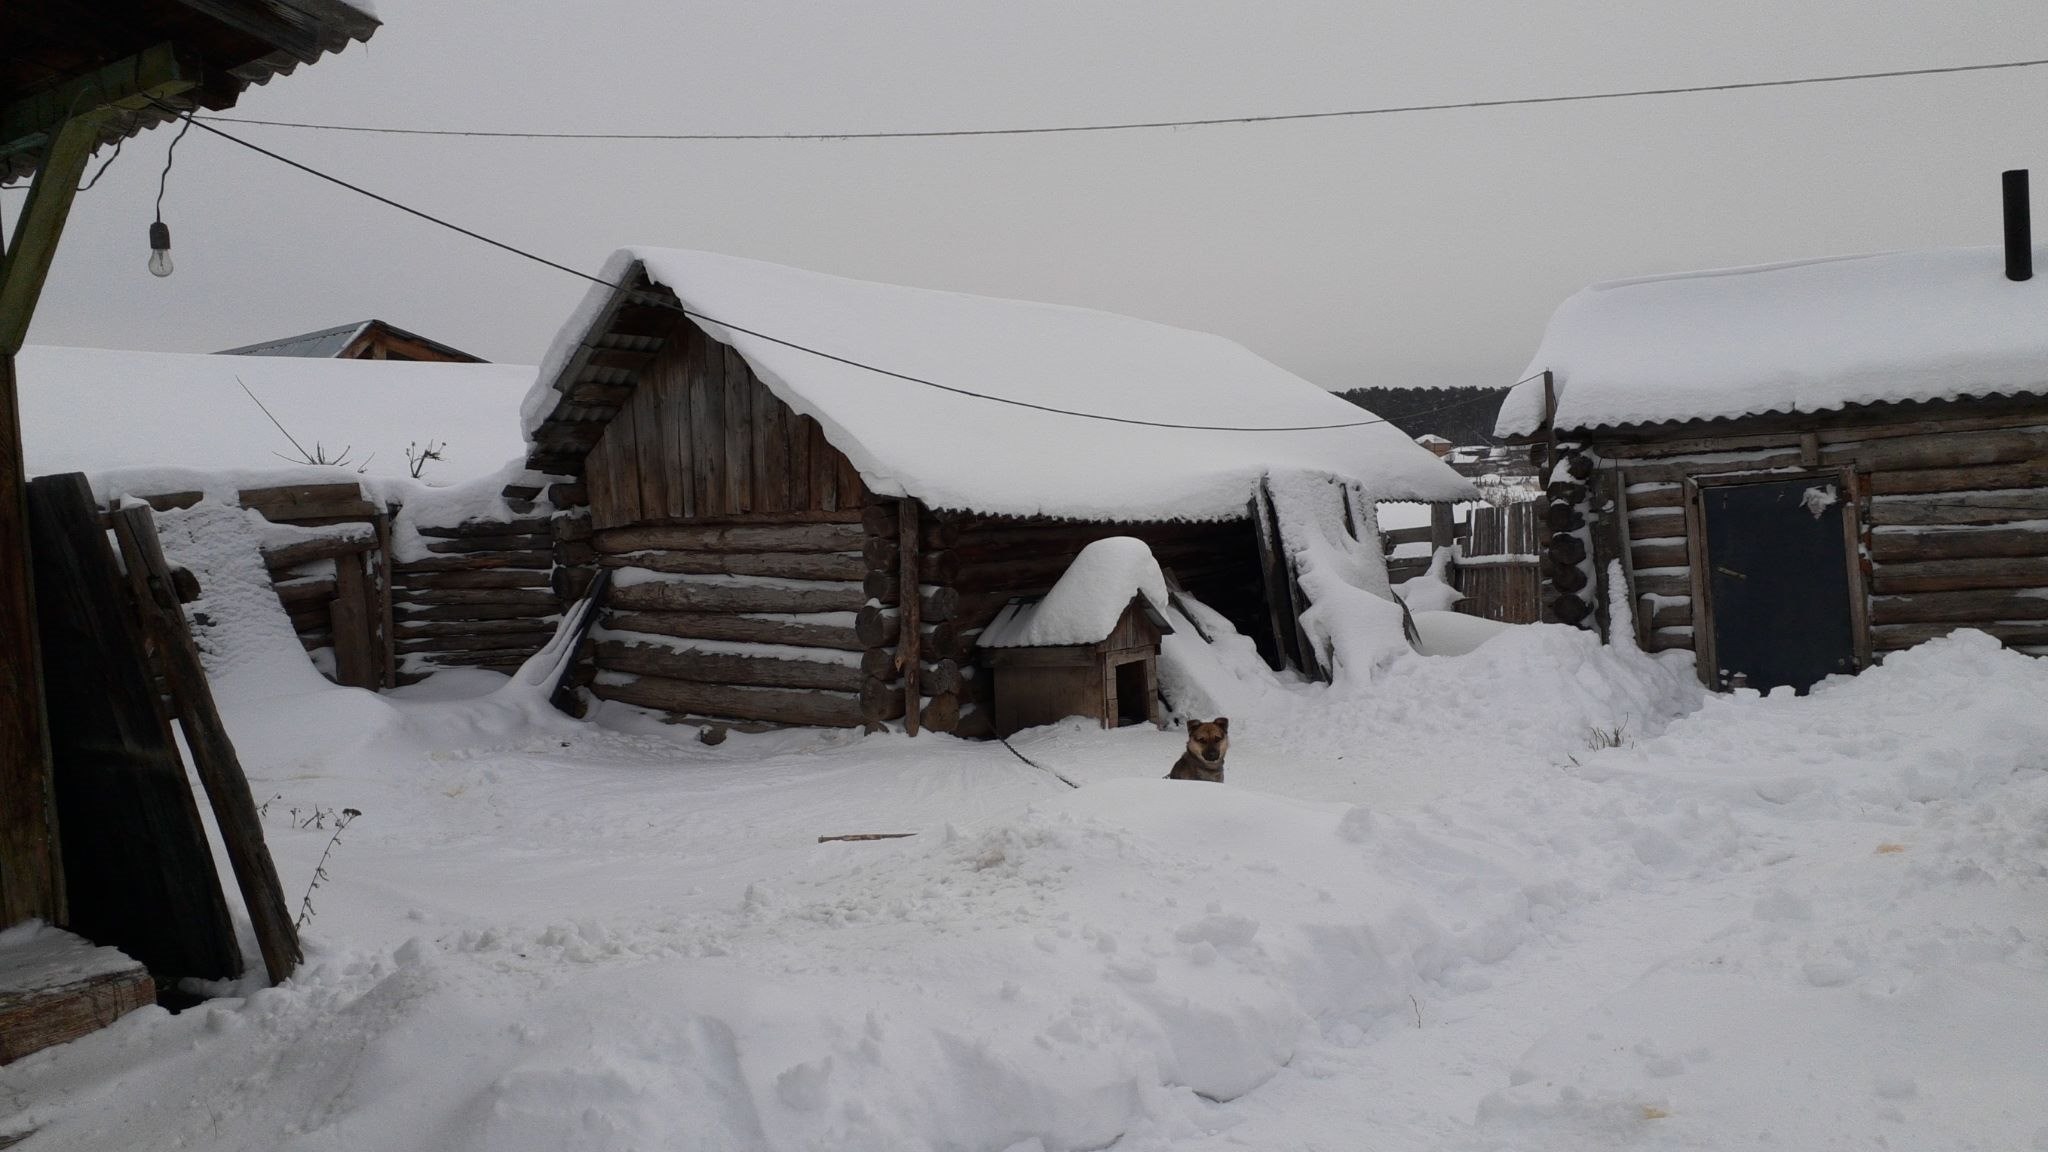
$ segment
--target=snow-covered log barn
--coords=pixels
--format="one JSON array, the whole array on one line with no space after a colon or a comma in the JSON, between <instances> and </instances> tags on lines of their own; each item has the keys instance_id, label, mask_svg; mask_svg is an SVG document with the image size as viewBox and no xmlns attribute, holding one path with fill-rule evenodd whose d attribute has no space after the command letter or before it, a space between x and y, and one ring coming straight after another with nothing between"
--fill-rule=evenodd
<instances>
[{"instance_id":1,"label":"snow-covered log barn","mask_svg":"<svg viewBox=\"0 0 2048 1152\"><path fill-rule=\"evenodd\" d=\"M598 696L682 714L761 722L857 726L891 721L971 735L988 731L990 679L972 668L975 636L1015 597L1043 594L1089 542L1113 535L1140 537L1186 589L1273 651L1260 548L1248 508L1263 475L1281 467L1343 478L1386 500L1469 499L1470 486L1431 454L1354 406L1220 338L1101 312L856 281L766 263L691 251L639 248L620 250L551 349L524 408L532 471L571 478L549 490L556 505L583 503L559 558L615 570L609 610L596 649Z\"/></svg>"},{"instance_id":2,"label":"snow-covered log barn","mask_svg":"<svg viewBox=\"0 0 2048 1152\"><path fill-rule=\"evenodd\" d=\"M1595 284L1570 298L1555 313L1527 376L1502 408L1499 433L1553 444L1546 596L1550 618L1609 628L1608 603L1622 586L1639 642L1649 648L1693 650L1701 679L1712 687L1807 685L1960 627L1980 628L2029 653L2048 652L2048 283L2011 279L2000 249L1990 247L1838 258Z\"/></svg>"}]
</instances>

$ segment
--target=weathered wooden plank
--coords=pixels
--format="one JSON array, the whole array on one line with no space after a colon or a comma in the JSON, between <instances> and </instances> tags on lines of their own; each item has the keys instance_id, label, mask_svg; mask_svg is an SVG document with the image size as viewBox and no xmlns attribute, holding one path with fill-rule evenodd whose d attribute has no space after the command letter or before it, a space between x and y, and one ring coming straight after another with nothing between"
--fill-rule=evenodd
<instances>
[{"instance_id":1,"label":"weathered wooden plank","mask_svg":"<svg viewBox=\"0 0 2048 1152\"><path fill-rule=\"evenodd\" d=\"M614 587L610 599L613 606L627 610L699 612L812 613L831 611L858 611L866 601L860 586L819 583L801 586L773 586L691 582L680 580L671 582L647 582Z\"/></svg>"},{"instance_id":2,"label":"weathered wooden plank","mask_svg":"<svg viewBox=\"0 0 2048 1152\"><path fill-rule=\"evenodd\" d=\"M601 563L610 568L634 567L675 574L716 574L841 581L862 579L867 572L867 564L860 553L776 552L759 553L649 550L602 556Z\"/></svg>"},{"instance_id":3,"label":"weathered wooden plank","mask_svg":"<svg viewBox=\"0 0 2048 1152\"><path fill-rule=\"evenodd\" d=\"M2025 528L1998 528L1958 527L1944 528L1876 530L1870 533L1870 553L1878 563L1979 557L2048 556L2048 531Z\"/></svg>"},{"instance_id":4,"label":"weathered wooden plank","mask_svg":"<svg viewBox=\"0 0 2048 1152\"><path fill-rule=\"evenodd\" d=\"M756 425L755 474L755 506L758 512L784 512L796 510L791 499L789 445L791 411L757 379L750 384L754 390L753 403Z\"/></svg>"},{"instance_id":5,"label":"weathered wooden plank","mask_svg":"<svg viewBox=\"0 0 2048 1152\"><path fill-rule=\"evenodd\" d=\"M918 543L919 506L916 500L904 497L898 502L899 576L903 586L899 606L899 627L895 664L903 680L906 732L913 737L918 734L920 722L921 634L922 597L911 593L918 590L921 570Z\"/></svg>"},{"instance_id":6,"label":"weathered wooden plank","mask_svg":"<svg viewBox=\"0 0 2048 1152\"><path fill-rule=\"evenodd\" d=\"M753 510L752 487L753 471L752 458L753 418L752 413L751 370L735 348L722 346L725 363L724 383L726 475L726 506L737 514Z\"/></svg>"},{"instance_id":7,"label":"weathered wooden plank","mask_svg":"<svg viewBox=\"0 0 2048 1152\"><path fill-rule=\"evenodd\" d=\"M657 644L638 644L617 640L602 640L596 645L598 666L603 670L660 676L670 679L712 684L858 691L864 678L860 667L826 660L810 660L701 651L681 651Z\"/></svg>"},{"instance_id":8,"label":"weathered wooden plank","mask_svg":"<svg viewBox=\"0 0 2048 1152\"><path fill-rule=\"evenodd\" d=\"M1997 491L1878 497L1871 500L1868 519L1875 526L1908 525L1962 525L2003 523L2014 521L2048 519L2048 489L2010 489Z\"/></svg>"},{"instance_id":9,"label":"weathered wooden plank","mask_svg":"<svg viewBox=\"0 0 2048 1152\"><path fill-rule=\"evenodd\" d=\"M470 520L452 525L416 525L415 529L421 537L453 539L477 537L494 538L508 536L548 536L552 534L552 517L523 517L505 521L485 520Z\"/></svg>"},{"instance_id":10,"label":"weathered wooden plank","mask_svg":"<svg viewBox=\"0 0 2048 1152\"><path fill-rule=\"evenodd\" d=\"M1878 650L1889 651L1902 649L1945 636L1960 628L1972 628L1986 632L2010 646L2048 644L2048 621L2034 622L1936 622L1875 625L1873 629L1873 644Z\"/></svg>"},{"instance_id":11,"label":"weathered wooden plank","mask_svg":"<svg viewBox=\"0 0 2048 1152\"><path fill-rule=\"evenodd\" d=\"M0 1064L6 1064L43 1049L84 1036L106 1026L131 1011L155 1005L155 984L144 966L130 961L127 965L83 977L69 973L40 986L0 988ZM76 949L85 954L92 946L78 939Z\"/></svg>"},{"instance_id":12,"label":"weathered wooden plank","mask_svg":"<svg viewBox=\"0 0 2048 1152\"><path fill-rule=\"evenodd\" d=\"M406 572L395 575L394 586L401 591L419 589L549 589L551 571L507 568L489 569L439 572Z\"/></svg>"},{"instance_id":13,"label":"weathered wooden plank","mask_svg":"<svg viewBox=\"0 0 2048 1152\"><path fill-rule=\"evenodd\" d=\"M693 458L700 466L699 516L732 515L737 511L727 500L726 475L724 381L725 362L722 345L705 337L693 337L691 364L691 409L693 420Z\"/></svg>"},{"instance_id":14,"label":"weathered wooden plank","mask_svg":"<svg viewBox=\"0 0 2048 1152\"><path fill-rule=\"evenodd\" d=\"M2048 587L2048 556L1994 557L1877 564L1872 571L1872 591L1879 594L2009 588Z\"/></svg>"},{"instance_id":15,"label":"weathered wooden plank","mask_svg":"<svg viewBox=\"0 0 2048 1152\"><path fill-rule=\"evenodd\" d=\"M1823 449L1822 461L1829 464L1852 464L1868 472L1970 467L2021 462L2048 456L2048 432L1995 430L1906 436L1848 444L1831 445Z\"/></svg>"},{"instance_id":16,"label":"weathered wooden plank","mask_svg":"<svg viewBox=\"0 0 2048 1152\"><path fill-rule=\"evenodd\" d=\"M1876 471L1868 476L1868 485L1871 495L1925 494L2035 487L2048 482L2048 459L2033 459L2014 463L1967 467Z\"/></svg>"},{"instance_id":17,"label":"weathered wooden plank","mask_svg":"<svg viewBox=\"0 0 2048 1152\"><path fill-rule=\"evenodd\" d=\"M537 618L530 615L519 615L495 619L454 619L434 621L423 620L403 621L396 625L396 634L400 642L435 636L459 636L490 633L519 633L552 626L546 622L555 619L552 615Z\"/></svg>"},{"instance_id":18,"label":"weathered wooden plank","mask_svg":"<svg viewBox=\"0 0 2048 1152\"><path fill-rule=\"evenodd\" d=\"M408 622L508 620L530 620L546 618L558 615L554 611L526 605L500 604L449 604L416 606L401 600L394 606L394 616L400 635L404 634Z\"/></svg>"},{"instance_id":19,"label":"weathered wooden plank","mask_svg":"<svg viewBox=\"0 0 2048 1152\"><path fill-rule=\"evenodd\" d=\"M668 343L654 364L642 374L642 385L660 389L663 414L663 457L669 474L665 512L671 518L685 518L695 515L697 510L691 448L691 407L689 382L686 370L688 340L676 340Z\"/></svg>"},{"instance_id":20,"label":"weathered wooden plank","mask_svg":"<svg viewBox=\"0 0 2048 1152\"><path fill-rule=\"evenodd\" d=\"M1652 629L1687 627L1691 627L1693 623L1693 615L1690 602L1679 603L1659 602L1649 614L1649 624Z\"/></svg>"},{"instance_id":21,"label":"weathered wooden plank","mask_svg":"<svg viewBox=\"0 0 2048 1152\"><path fill-rule=\"evenodd\" d=\"M394 564L395 578L402 581L410 573L470 571L493 569L513 569L539 572L544 577L554 562L553 548L516 551L469 553L442 555L399 561Z\"/></svg>"},{"instance_id":22,"label":"weathered wooden plank","mask_svg":"<svg viewBox=\"0 0 2048 1152\"><path fill-rule=\"evenodd\" d=\"M242 489L238 491L238 502L244 507L264 511L266 506L321 505L363 500L360 485L355 480L325 484L299 484Z\"/></svg>"},{"instance_id":23,"label":"weathered wooden plank","mask_svg":"<svg viewBox=\"0 0 2048 1152\"><path fill-rule=\"evenodd\" d=\"M237 753L217 709L199 650L190 632L148 507L122 509L112 516L128 570L136 579L138 605L163 666L165 679L196 773L202 781L272 985L290 977L302 956L295 925L263 833L260 816Z\"/></svg>"},{"instance_id":24,"label":"weathered wooden plank","mask_svg":"<svg viewBox=\"0 0 2048 1152\"><path fill-rule=\"evenodd\" d=\"M653 381L642 379L636 386L631 403L636 434L634 441L633 467L639 485L642 517L655 518L665 513L669 502L668 490L669 470L667 463L665 413L660 389Z\"/></svg>"},{"instance_id":25,"label":"weathered wooden plank","mask_svg":"<svg viewBox=\"0 0 2048 1152\"><path fill-rule=\"evenodd\" d=\"M766 552L845 552L861 550L866 539L859 523L815 522L793 522L785 524L759 524L664 526L643 526L600 530L594 534L593 543L599 553L614 554L652 550L761 553Z\"/></svg>"},{"instance_id":26,"label":"weathered wooden plank","mask_svg":"<svg viewBox=\"0 0 2048 1152\"><path fill-rule=\"evenodd\" d=\"M788 461L789 507L794 510L811 508L811 474L813 463L811 448L814 436L815 422L812 417L792 414L788 430Z\"/></svg>"},{"instance_id":27,"label":"weathered wooden plank","mask_svg":"<svg viewBox=\"0 0 2048 1152\"><path fill-rule=\"evenodd\" d=\"M372 603L363 566L359 557L340 558L336 563L336 597L328 604L336 657L336 681L342 685L374 689L377 685L378 665L371 634Z\"/></svg>"},{"instance_id":28,"label":"weathered wooden plank","mask_svg":"<svg viewBox=\"0 0 2048 1152\"><path fill-rule=\"evenodd\" d=\"M813 463L812 490L812 507L829 511L840 507L838 453L827 441L820 426L814 423L811 429L813 437L811 456Z\"/></svg>"},{"instance_id":29,"label":"weathered wooden plank","mask_svg":"<svg viewBox=\"0 0 2048 1152\"><path fill-rule=\"evenodd\" d=\"M544 614L553 612L559 604L552 588L422 588L407 586L398 591L397 602L408 607L432 605L509 605L525 607Z\"/></svg>"},{"instance_id":30,"label":"weathered wooden plank","mask_svg":"<svg viewBox=\"0 0 2048 1152\"><path fill-rule=\"evenodd\" d=\"M274 574L288 571L302 564L347 555L359 554L375 547L374 536L347 539L329 538L311 539L264 550L262 554L266 567Z\"/></svg>"},{"instance_id":31,"label":"weathered wooden plank","mask_svg":"<svg viewBox=\"0 0 2048 1152\"><path fill-rule=\"evenodd\" d=\"M634 632L683 638L827 648L842 651L860 651L867 648L852 625L827 624L797 619L767 619L737 614L622 611L609 616L605 627L612 632Z\"/></svg>"},{"instance_id":32,"label":"weathered wooden plank","mask_svg":"<svg viewBox=\"0 0 2048 1152\"><path fill-rule=\"evenodd\" d=\"M1630 532L1632 539L1639 541L1672 538L1684 539L1687 535L1684 509L1656 508L1645 510L1631 509Z\"/></svg>"},{"instance_id":33,"label":"weathered wooden plank","mask_svg":"<svg viewBox=\"0 0 2048 1152\"><path fill-rule=\"evenodd\" d=\"M483 632L400 639L396 647L400 653L432 653L466 651L497 651L516 650L530 654L537 651L553 638L553 630L529 628L525 631L507 632Z\"/></svg>"},{"instance_id":34,"label":"weathered wooden plank","mask_svg":"<svg viewBox=\"0 0 2048 1152\"><path fill-rule=\"evenodd\" d=\"M1627 483L1628 506L1631 511L1649 509L1678 508L1682 506L1684 498L1683 485L1669 482L1647 483L1636 483L1629 470L1625 470L1623 476Z\"/></svg>"},{"instance_id":35,"label":"weathered wooden plank","mask_svg":"<svg viewBox=\"0 0 2048 1152\"><path fill-rule=\"evenodd\" d=\"M39 477L27 486L27 505L58 826L69 907L67 927L100 944L117 947L158 973L215 979L239 976L241 956L206 834L145 655L143 636L127 597L88 485L82 474Z\"/></svg>"},{"instance_id":36,"label":"weathered wooden plank","mask_svg":"<svg viewBox=\"0 0 2048 1152\"><path fill-rule=\"evenodd\" d=\"M427 551L436 555L455 555L508 552L525 553L549 550L556 544L550 532L526 534L510 534L494 536L476 536L451 539L432 539L424 543Z\"/></svg>"},{"instance_id":37,"label":"weathered wooden plank","mask_svg":"<svg viewBox=\"0 0 2048 1152\"><path fill-rule=\"evenodd\" d=\"M1688 563L1688 549L1683 539L1671 540L1637 541L1631 549L1633 564L1640 568L1683 567Z\"/></svg>"},{"instance_id":38,"label":"weathered wooden plank","mask_svg":"<svg viewBox=\"0 0 2048 1152\"><path fill-rule=\"evenodd\" d=\"M1962 623L2048 619L2048 587L2023 590L2000 590L1933 592L1872 597L1872 618L1874 624L1951 622Z\"/></svg>"},{"instance_id":39,"label":"weathered wooden plank","mask_svg":"<svg viewBox=\"0 0 2048 1152\"><path fill-rule=\"evenodd\" d=\"M611 683L602 677L589 688L599 698L681 714L723 717L805 726L854 727L867 721L858 693L699 683L638 674L628 683Z\"/></svg>"},{"instance_id":40,"label":"weathered wooden plank","mask_svg":"<svg viewBox=\"0 0 2048 1152\"><path fill-rule=\"evenodd\" d=\"M334 595L335 582L332 577L307 578L277 583L274 587L280 601L289 613L310 604L323 604Z\"/></svg>"},{"instance_id":41,"label":"weathered wooden plank","mask_svg":"<svg viewBox=\"0 0 2048 1152\"><path fill-rule=\"evenodd\" d=\"M1637 575L1636 593L1641 594L1651 594L1676 597L1690 595L1692 591L1692 578L1689 572L1639 571Z\"/></svg>"}]
</instances>

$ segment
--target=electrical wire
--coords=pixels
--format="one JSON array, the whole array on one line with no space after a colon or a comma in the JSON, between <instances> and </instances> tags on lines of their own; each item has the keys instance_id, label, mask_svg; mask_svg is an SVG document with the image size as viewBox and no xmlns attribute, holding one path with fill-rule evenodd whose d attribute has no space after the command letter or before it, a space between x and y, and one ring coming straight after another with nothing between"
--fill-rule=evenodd
<instances>
[{"instance_id":1,"label":"electrical wire","mask_svg":"<svg viewBox=\"0 0 2048 1152\"><path fill-rule=\"evenodd\" d=\"M1817 85L2030 68L2048 65L2048 58L1984 63L1585 93L1399 105L1328 111L1029 127L831 132L696 133L611 133L407 128L214 116L201 117L214 122L339 132L419 136L566 140L713 141L805 141L958 138L1068 134L1243 125L1553 104Z\"/></svg>"},{"instance_id":2,"label":"electrical wire","mask_svg":"<svg viewBox=\"0 0 2048 1152\"><path fill-rule=\"evenodd\" d=\"M75 191L82 193L92 189L120 154L126 138L122 137L116 140L113 151L88 181L83 185L78 187Z\"/></svg>"},{"instance_id":3,"label":"electrical wire","mask_svg":"<svg viewBox=\"0 0 2048 1152\"><path fill-rule=\"evenodd\" d=\"M726 321L687 307L670 296L639 292L633 295L642 302L675 310L688 318L879 375L957 395L1064 416L1127 425L1177 430L1229 432L1296 432L1334 430L1393 423L1384 417L1330 423L1280 426L1203 425L1149 420L1062 408L959 387L873 365ZM621 293L634 290L467 228L319 170L221 130L204 121L158 103L194 126L300 171L501 250ZM1539 377L1540 373L1510 386L1517 387ZM1445 409L1469 402L1463 399L1444 405ZM1417 416L1432 414L1433 410L1411 414Z\"/></svg>"},{"instance_id":4,"label":"electrical wire","mask_svg":"<svg viewBox=\"0 0 2048 1152\"><path fill-rule=\"evenodd\" d=\"M195 123L189 112L182 115L186 123L173 138L167 149L165 164L160 175L159 188L155 203L155 219L160 224L162 220L162 203L166 192L168 176L173 166L177 145Z\"/></svg>"}]
</instances>

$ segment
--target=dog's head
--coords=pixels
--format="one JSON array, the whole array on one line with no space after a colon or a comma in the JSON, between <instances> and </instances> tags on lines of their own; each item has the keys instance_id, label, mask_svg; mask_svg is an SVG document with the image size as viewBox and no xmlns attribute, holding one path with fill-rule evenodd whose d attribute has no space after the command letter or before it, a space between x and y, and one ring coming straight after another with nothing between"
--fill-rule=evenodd
<instances>
[{"instance_id":1,"label":"dog's head","mask_svg":"<svg viewBox=\"0 0 2048 1152\"><path fill-rule=\"evenodd\" d=\"M1222 766L1229 747L1228 718L1220 717L1212 721L1190 721L1187 727L1187 749L1189 754L1209 765Z\"/></svg>"}]
</instances>

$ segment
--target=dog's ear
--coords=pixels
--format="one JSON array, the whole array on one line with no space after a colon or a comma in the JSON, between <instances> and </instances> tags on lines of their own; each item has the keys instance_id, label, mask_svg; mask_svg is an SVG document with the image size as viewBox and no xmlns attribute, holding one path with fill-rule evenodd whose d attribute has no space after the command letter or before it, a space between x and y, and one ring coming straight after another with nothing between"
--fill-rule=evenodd
<instances>
[{"instance_id":1,"label":"dog's ear","mask_svg":"<svg viewBox=\"0 0 2048 1152\"><path fill-rule=\"evenodd\" d=\"M1218 728L1227 734L1229 725L1229 721L1227 717L1219 717L1213 722Z\"/></svg>"}]
</instances>

